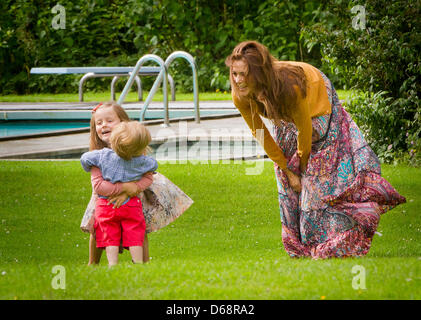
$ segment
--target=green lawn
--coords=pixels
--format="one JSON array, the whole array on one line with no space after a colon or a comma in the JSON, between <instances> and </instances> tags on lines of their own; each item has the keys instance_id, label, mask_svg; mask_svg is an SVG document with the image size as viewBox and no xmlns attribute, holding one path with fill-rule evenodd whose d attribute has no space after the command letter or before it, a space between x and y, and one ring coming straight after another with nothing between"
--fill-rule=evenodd
<instances>
[{"instance_id":1,"label":"green lawn","mask_svg":"<svg viewBox=\"0 0 421 320\"><path fill-rule=\"evenodd\" d=\"M77 92L72 94L67 93L57 94L42 94L20 95L0 95L0 102L79 102L79 97ZM203 101L226 100L230 100L231 96L229 92L204 92L199 94L199 100ZM104 92L88 92L84 93L84 101L87 102L109 101L111 98L109 90ZM180 93L176 92L176 101L193 101L194 97L192 93ZM125 102L137 102L138 100L137 92L132 91L126 96ZM163 95L161 89L153 96L153 101L163 101ZM145 100L149 92L144 90L143 95L143 99ZM116 100L118 100L121 91L116 94ZM170 92L168 98L171 99Z\"/></svg>"},{"instance_id":2,"label":"green lawn","mask_svg":"<svg viewBox=\"0 0 421 320\"><path fill-rule=\"evenodd\" d=\"M256 163L206 164L162 164L159 170L182 188L196 203L171 225L149 235L151 262L144 265L132 265L127 251L120 256L120 265L110 269L104 256L99 266L87 267L88 235L79 230L80 221L91 192L89 175L83 171L78 161L0 161L0 299L314 299L421 299L421 220L420 209L421 170L404 166L383 166L383 175L406 197L408 202L383 215L370 252L366 257L328 260L290 259L282 246L276 187L272 162L266 162L262 175L245 175L246 170ZM356 265L364 267L366 279L366 289L353 290L352 281L358 274L351 272ZM65 289L55 289L51 286L55 276L51 269L57 265L63 266L65 271Z\"/></svg>"},{"instance_id":3,"label":"green lawn","mask_svg":"<svg viewBox=\"0 0 421 320\"><path fill-rule=\"evenodd\" d=\"M79 102L79 97L77 92L72 94L43 94L21 95L0 95L0 102ZM230 92L219 92L203 92L199 93L199 101L231 100ZM109 91L96 93L94 92L86 92L84 95L84 102L92 102L107 101L111 99ZM176 101L193 101L193 93L176 93ZM132 91L126 96L125 102L137 102L137 93ZM337 90L340 99L345 99L353 92L349 90ZM153 97L153 101L162 101L163 99L162 91L158 91L156 95ZM146 99L148 93L146 90L143 94L143 98ZM116 100L118 100L120 92L116 96ZM170 94L169 95L169 99L171 99Z\"/></svg>"}]
</instances>

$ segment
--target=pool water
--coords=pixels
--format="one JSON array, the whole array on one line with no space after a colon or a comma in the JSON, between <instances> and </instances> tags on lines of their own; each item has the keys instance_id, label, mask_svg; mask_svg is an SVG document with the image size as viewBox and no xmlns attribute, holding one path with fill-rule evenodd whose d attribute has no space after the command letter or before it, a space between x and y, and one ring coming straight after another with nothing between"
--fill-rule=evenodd
<instances>
[{"instance_id":1,"label":"pool water","mask_svg":"<svg viewBox=\"0 0 421 320\"><path fill-rule=\"evenodd\" d=\"M55 131L82 128L89 128L89 124L91 112L87 118L85 118L85 114L83 118L67 118L67 120L45 118L46 114L39 114L35 115L27 112L26 118L22 118L22 114L19 113L19 119L15 118L7 120L0 120L0 138L6 139L10 137L16 137L35 134L47 134ZM217 115L236 114L239 112L235 110L201 110L201 116L212 115ZM181 117L194 117L194 111L188 110L177 110L175 111L170 111L169 116L171 119ZM159 119L163 119L164 115L162 110L149 110L145 116L145 120ZM133 110L127 110L131 119L137 119L139 115L139 111ZM12 118L13 114L9 112L8 116ZM38 118L31 118L36 116Z\"/></svg>"},{"instance_id":2,"label":"pool water","mask_svg":"<svg viewBox=\"0 0 421 320\"><path fill-rule=\"evenodd\" d=\"M89 128L89 121L62 121L64 122L56 121L4 121L0 123L0 137L9 137L25 135L41 133L50 133L55 131L82 128Z\"/></svg>"}]
</instances>

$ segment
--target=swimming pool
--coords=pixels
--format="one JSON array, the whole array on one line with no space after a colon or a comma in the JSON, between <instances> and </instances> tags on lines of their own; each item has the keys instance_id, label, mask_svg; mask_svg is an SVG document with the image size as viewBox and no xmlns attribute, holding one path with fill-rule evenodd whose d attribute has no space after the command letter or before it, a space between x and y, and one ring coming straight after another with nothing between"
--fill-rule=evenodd
<instances>
[{"instance_id":1,"label":"swimming pool","mask_svg":"<svg viewBox=\"0 0 421 320\"><path fill-rule=\"evenodd\" d=\"M19 111L7 111L7 120L0 120L0 139L5 139L37 135L46 135L54 133L58 133L78 129L82 130L84 129L88 130L90 118L92 114L90 110L75 110L70 112L52 111L47 112L43 111L27 111L23 112ZM238 110L201 110L201 117L226 115L225 116L238 114ZM169 112L169 119L190 117L194 117L194 110L175 110ZM146 113L145 120L154 120L163 119L164 113L162 110L151 110ZM139 111L135 110L127 110L129 117L133 120L138 120L139 115Z\"/></svg>"},{"instance_id":2,"label":"swimming pool","mask_svg":"<svg viewBox=\"0 0 421 320\"><path fill-rule=\"evenodd\" d=\"M89 121L47 121L0 121L0 137L9 137L20 136L33 135L41 133L48 133L60 131L67 131L67 130L84 128L89 129Z\"/></svg>"}]
</instances>

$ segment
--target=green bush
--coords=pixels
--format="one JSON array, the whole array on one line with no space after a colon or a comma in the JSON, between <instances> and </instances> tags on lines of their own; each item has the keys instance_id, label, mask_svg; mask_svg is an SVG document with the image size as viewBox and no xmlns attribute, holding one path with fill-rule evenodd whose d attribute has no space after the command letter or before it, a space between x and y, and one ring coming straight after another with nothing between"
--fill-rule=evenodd
<instances>
[{"instance_id":1,"label":"green bush","mask_svg":"<svg viewBox=\"0 0 421 320\"><path fill-rule=\"evenodd\" d=\"M29 71L31 67L74 66L82 66L97 65L94 61L106 57L112 60L127 54L127 49L132 50L130 40L120 36L128 29L120 21L123 15L126 1L120 0L112 1L63 1L59 3L66 9L65 29L54 29L51 24L56 14L52 13L52 8L57 5L57 1L17 1L7 0L1 2L0 7L1 11L0 16L1 21L0 36L1 40L0 56L4 62L0 66L0 72L2 76L0 83L2 93L22 93L47 91L52 92L63 92L77 89L78 80L81 76L58 77L54 76L30 76Z\"/></svg>"},{"instance_id":2,"label":"green bush","mask_svg":"<svg viewBox=\"0 0 421 320\"><path fill-rule=\"evenodd\" d=\"M31 67L84 66L123 66L134 65L141 56L150 53L159 55L165 60L170 53L177 50L187 51L195 57L198 66L199 86L201 91L229 90L228 71L223 62L237 43L243 40L257 40L265 44L280 59L303 60L319 65L320 53L303 51L303 41L300 37L300 28L313 20L313 11L319 7L318 1L281 1L277 0L257 1L218 0L214 1L156 0L64 0L59 2L66 10L66 25L64 30L56 30L51 26L55 14L51 12L58 0L42 1L5 0L0 3L0 59L5 62L0 65L0 94L16 93L61 92L76 92L81 75L65 76L29 75ZM176 59L170 69L178 90L192 92L191 69L185 61ZM109 79L93 79L87 82L87 90L103 90L109 88ZM153 79L145 79L145 87L151 86Z\"/></svg>"},{"instance_id":3,"label":"green bush","mask_svg":"<svg viewBox=\"0 0 421 320\"><path fill-rule=\"evenodd\" d=\"M323 68L328 68L341 79L343 87L357 89L367 93L348 104L351 112L370 135L369 139L375 143L374 147L385 160L391 161L394 155L410 152L413 158L421 153L421 105L420 101L421 83L421 19L421 6L418 0L403 0L393 1L387 4L380 0L367 0L361 5L360 1L331 0L326 2L323 8L316 12L314 25L303 28L302 36L309 50L317 47L322 54Z\"/></svg>"},{"instance_id":4,"label":"green bush","mask_svg":"<svg viewBox=\"0 0 421 320\"><path fill-rule=\"evenodd\" d=\"M410 136L410 129L414 126L411 121L401 117L400 109L395 106L399 102L386 94L388 92L380 91L374 94L366 93L356 93L352 94L346 99L345 104L346 110L352 114L354 120L362 131L367 141L382 162L391 163L398 159L417 166L421 165L421 159L420 146L421 140L415 137L419 135L420 127Z\"/></svg>"}]
</instances>

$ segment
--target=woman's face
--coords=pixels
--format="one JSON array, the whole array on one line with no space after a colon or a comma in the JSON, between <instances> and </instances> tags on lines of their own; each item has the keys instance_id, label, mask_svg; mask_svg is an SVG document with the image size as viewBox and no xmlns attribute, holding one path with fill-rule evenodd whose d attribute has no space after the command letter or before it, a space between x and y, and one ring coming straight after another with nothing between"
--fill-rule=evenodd
<instances>
[{"instance_id":1,"label":"woman's face","mask_svg":"<svg viewBox=\"0 0 421 320\"><path fill-rule=\"evenodd\" d=\"M96 132L99 138L104 142L109 145L110 141L111 132L113 128L121 122L121 121L112 107L104 107L98 109L95 113L95 124Z\"/></svg>"},{"instance_id":2,"label":"woman's face","mask_svg":"<svg viewBox=\"0 0 421 320\"><path fill-rule=\"evenodd\" d=\"M243 60L235 60L232 64L232 76L233 80L238 92L241 94L239 95L245 96L249 95L252 91L253 87L251 79L252 78L248 76L248 65L245 60L241 59Z\"/></svg>"}]
</instances>

